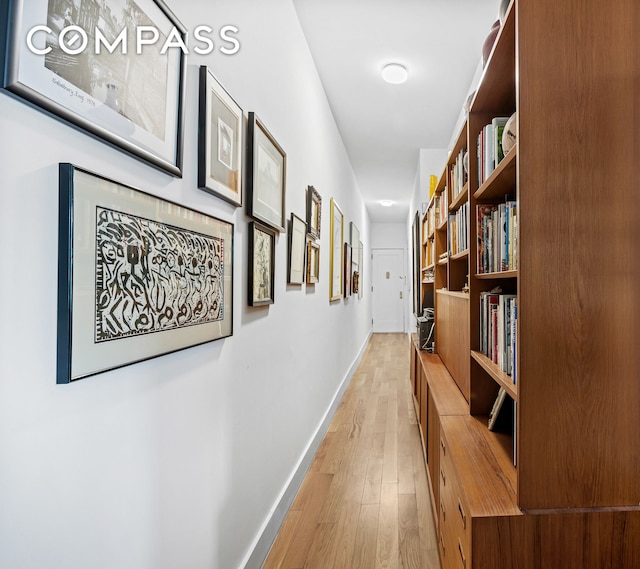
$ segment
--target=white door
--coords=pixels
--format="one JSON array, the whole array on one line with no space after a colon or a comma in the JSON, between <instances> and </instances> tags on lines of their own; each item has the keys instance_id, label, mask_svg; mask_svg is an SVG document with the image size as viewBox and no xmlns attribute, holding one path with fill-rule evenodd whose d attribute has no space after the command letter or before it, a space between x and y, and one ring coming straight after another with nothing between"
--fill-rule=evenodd
<instances>
[{"instance_id":1,"label":"white door","mask_svg":"<svg viewBox=\"0 0 640 569\"><path fill-rule=\"evenodd\" d=\"M405 332L405 297L406 299L404 260L405 252L401 249L380 249L373 251L373 289L372 293L373 311L373 332L383 333L400 332Z\"/></svg>"}]
</instances>

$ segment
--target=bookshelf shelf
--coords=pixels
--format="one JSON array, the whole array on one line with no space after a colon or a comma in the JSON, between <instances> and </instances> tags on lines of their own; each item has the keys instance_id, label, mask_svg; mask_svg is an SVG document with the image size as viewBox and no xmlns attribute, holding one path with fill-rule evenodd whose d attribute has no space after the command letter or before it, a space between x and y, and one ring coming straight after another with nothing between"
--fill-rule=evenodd
<instances>
[{"instance_id":1,"label":"bookshelf shelf","mask_svg":"<svg viewBox=\"0 0 640 569\"><path fill-rule=\"evenodd\" d=\"M469 255L469 249L467 249L463 251L454 255L449 256L450 260L455 261L466 259L468 259Z\"/></svg>"},{"instance_id":2,"label":"bookshelf shelf","mask_svg":"<svg viewBox=\"0 0 640 569\"><path fill-rule=\"evenodd\" d=\"M436 294L449 297L467 300L469 300L469 295L470 294L459 291L442 290L438 290L437 289Z\"/></svg>"},{"instance_id":3,"label":"bookshelf shelf","mask_svg":"<svg viewBox=\"0 0 640 569\"><path fill-rule=\"evenodd\" d=\"M454 198L449 208L449 212L453 213L459 209L468 199L469 183L468 185L468 181L464 186L460 193Z\"/></svg>"},{"instance_id":4,"label":"bookshelf shelf","mask_svg":"<svg viewBox=\"0 0 640 569\"><path fill-rule=\"evenodd\" d=\"M489 273L484 273L476 274L475 278L479 280L486 280L509 279L514 279L518 277L518 270L512 271L505 271Z\"/></svg>"},{"instance_id":5,"label":"bookshelf shelf","mask_svg":"<svg viewBox=\"0 0 640 569\"><path fill-rule=\"evenodd\" d=\"M499 386L504 388L507 393L513 400L517 402L518 398L517 386L513 384L512 378L506 374L493 362L482 353L471 350L471 356L484 370Z\"/></svg>"},{"instance_id":6,"label":"bookshelf shelf","mask_svg":"<svg viewBox=\"0 0 640 569\"><path fill-rule=\"evenodd\" d=\"M478 201L494 201L500 199L504 199L506 195L515 194L517 155L517 145L504 158L486 180L474 194L474 198Z\"/></svg>"},{"instance_id":7,"label":"bookshelf shelf","mask_svg":"<svg viewBox=\"0 0 640 569\"><path fill-rule=\"evenodd\" d=\"M448 225L448 219L445 219L436 229L437 232L442 232L446 230Z\"/></svg>"}]
</instances>

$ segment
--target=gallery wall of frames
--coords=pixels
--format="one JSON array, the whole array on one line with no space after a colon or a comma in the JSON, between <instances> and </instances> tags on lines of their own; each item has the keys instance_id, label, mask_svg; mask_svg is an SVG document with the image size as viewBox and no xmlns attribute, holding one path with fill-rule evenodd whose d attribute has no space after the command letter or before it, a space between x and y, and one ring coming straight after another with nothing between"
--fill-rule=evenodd
<instances>
[{"instance_id":1,"label":"gallery wall of frames","mask_svg":"<svg viewBox=\"0 0 640 569\"><path fill-rule=\"evenodd\" d=\"M249 307L269 307L283 291L275 290L276 249L281 242L287 246L287 285L313 287L324 277L329 283L329 303L351 298L361 299L364 248L357 225L347 220L335 197L313 185L287 189L287 154L273 134L279 125L265 125L257 111L244 111L207 65L199 65L198 121L196 134L185 127L187 57L179 48L162 53L157 46L137 54L70 55L62 46L64 25L83 23L86 28L107 31L110 21L160 24L161 33L178 33L186 45L188 31L162 1L144 0L135 5L107 1L101 8L89 3L37 0L29 11L26 3L9 3L1 16L9 37L0 54L3 72L2 88L16 98L135 158L171 176L184 177L183 138L197 135L197 188L246 211L248 236L246 302ZM240 257L234 249L234 224L198 211L185 204L155 197L144 187L132 187L108 176L109 172L90 172L69 159L59 164L57 383L63 384L168 353L233 335L234 265ZM35 22L44 17L52 31L46 37L45 55L32 53L21 40ZM287 211L286 191L305 191L305 211ZM323 251L329 256L329 274L321 276L320 261ZM328 206L330 233L321 235L321 222Z\"/></svg>"}]
</instances>

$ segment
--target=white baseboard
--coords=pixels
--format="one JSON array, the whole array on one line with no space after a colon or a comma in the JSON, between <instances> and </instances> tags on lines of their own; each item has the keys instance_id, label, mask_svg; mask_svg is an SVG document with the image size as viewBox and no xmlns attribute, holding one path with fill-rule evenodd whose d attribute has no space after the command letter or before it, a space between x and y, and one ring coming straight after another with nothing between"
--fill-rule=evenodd
<instances>
[{"instance_id":1,"label":"white baseboard","mask_svg":"<svg viewBox=\"0 0 640 569\"><path fill-rule=\"evenodd\" d=\"M244 569L260 569L264 562L310 466L325 435L336 411L368 345L372 332L369 333L359 352L334 396L332 401L302 457L285 486L271 513L268 517L250 552L241 566Z\"/></svg>"}]
</instances>

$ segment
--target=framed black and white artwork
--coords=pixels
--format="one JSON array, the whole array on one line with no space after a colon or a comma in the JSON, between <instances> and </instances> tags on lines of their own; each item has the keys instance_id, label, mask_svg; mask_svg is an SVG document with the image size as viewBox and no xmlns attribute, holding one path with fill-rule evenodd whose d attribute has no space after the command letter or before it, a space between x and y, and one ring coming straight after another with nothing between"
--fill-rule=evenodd
<instances>
[{"instance_id":1,"label":"framed black and white artwork","mask_svg":"<svg viewBox=\"0 0 640 569\"><path fill-rule=\"evenodd\" d=\"M96 175L70 164L59 164L59 243L57 383L66 383L140 361L232 335L233 301L233 224Z\"/></svg>"},{"instance_id":2,"label":"framed black and white artwork","mask_svg":"<svg viewBox=\"0 0 640 569\"><path fill-rule=\"evenodd\" d=\"M247 211L250 216L280 232L284 232L286 219L285 206L286 162L286 154L274 137L253 111L248 113L247 171Z\"/></svg>"},{"instance_id":3,"label":"framed black and white artwork","mask_svg":"<svg viewBox=\"0 0 640 569\"><path fill-rule=\"evenodd\" d=\"M304 220L292 213L291 215L289 237L289 252L288 275L287 282L290 284L303 284L305 275L305 265L306 243L307 226Z\"/></svg>"},{"instance_id":4,"label":"framed black and white artwork","mask_svg":"<svg viewBox=\"0 0 640 569\"><path fill-rule=\"evenodd\" d=\"M248 306L264 306L274 303L275 255L275 244L276 234L273 229L258 222L249 222L249 255L248 278Z\"/></svg>"},{"instance_id":5,"label":"framed black and white artwork","mask_svg":"<svg viewBox=\"0 0 640 569\"><path fill-rule=\"evenodd\" d=\"M198 140L198 186L236 206L242 206L242 155L244 142L243 131L244 127L243 111L206 66L200 66L200 86Z\"/></svg>"},{"instance_id":6,"label":"framed black and white artwork","mask_svg":"<svg viewBox=\"0 0 640 569\"><path fill-rule=\"evenodd\" d=\"M161 0L126 0L77 1L63 0L12 0L0 8L0 25L7 32L6 42L0 42L1 86L12 94L53 115L177 177L182 175L182 136L185 65L186 30Z\"/></svg>"}]
</instances>

